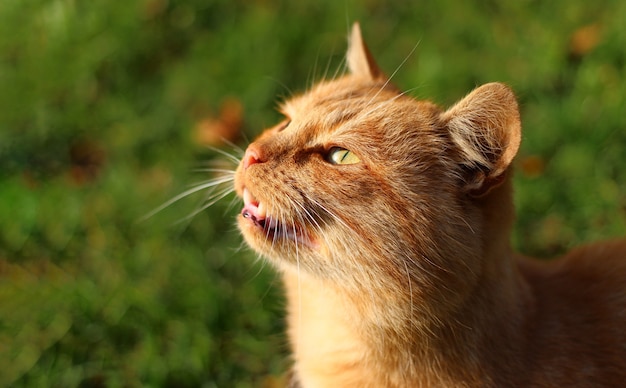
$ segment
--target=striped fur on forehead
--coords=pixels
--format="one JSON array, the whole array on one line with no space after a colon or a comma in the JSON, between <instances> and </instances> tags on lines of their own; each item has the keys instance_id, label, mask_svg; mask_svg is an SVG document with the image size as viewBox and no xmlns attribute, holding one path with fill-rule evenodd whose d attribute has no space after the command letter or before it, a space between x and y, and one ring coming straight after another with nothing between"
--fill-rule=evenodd
<instances>
[{"instance_id":1,"label":"striped fur on forehead","mask_svg":"<svg viewBox=\"0 0 626 388\"><path fill-rule=\"evenodd\" d=\"M334 144L350 147L353 151L380 152L395 146L404 153L403 161L420 151L429 149L429 144L422 141L426 138L418 136L420 131L433 134L438 129L438 118L441 112L439 107L427 101L417 101L412 97L399 92L396 88L382 82L365 82L358 78L348 76L339 80L331 81L322 84L303 96L298 96L284 102L280 109L290 122L291 134L294 138L294 142L325 145ZM434 134L433 141L441 136ZM360 155L367 160L368 155Z\"/></svg>"},{"instance_id":2,"label":"striped fur on forehead","mask_svg":"<svg viewBox=\"0 0 626 388\"><path fill-rule=\"evenodd\" d=\"M327 127L332 127L336 124L349 119L361 113L366 112L373 106L396 98L399 93L394 87L382 82L364 81L354 77L348 76L335 80L323 82L314 87L311 91L283 102L279 110L292 120L297 119L306 113L310 113L306 117L313 120L318 120Z\"/></svg>"}]
</instances>

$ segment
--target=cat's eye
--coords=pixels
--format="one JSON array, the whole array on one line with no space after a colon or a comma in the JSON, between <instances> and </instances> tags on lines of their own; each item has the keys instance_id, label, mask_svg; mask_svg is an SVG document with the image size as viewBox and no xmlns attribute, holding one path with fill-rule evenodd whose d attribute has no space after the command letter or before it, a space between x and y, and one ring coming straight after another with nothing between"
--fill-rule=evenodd
<instances>
[{"instance_id":1,"label":"cat's eye","mask_svg":"<svg viewBox=\"0 0 626 388\"><path fill-rule=\"evenodd\" d=\"M332 147L329 151L327 155L327 161L333 164L341 165L354 164L359 163L360 161L359 157L351 151L340 147Z\"/></svg>"}]
</instances>

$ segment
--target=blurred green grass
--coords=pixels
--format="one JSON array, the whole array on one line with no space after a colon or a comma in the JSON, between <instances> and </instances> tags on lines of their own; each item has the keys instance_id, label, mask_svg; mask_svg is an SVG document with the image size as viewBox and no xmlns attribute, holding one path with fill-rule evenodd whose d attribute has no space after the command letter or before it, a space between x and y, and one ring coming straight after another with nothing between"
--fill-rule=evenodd
<instances>
[{"instance_id":1,"label":"blurred green grass","mask_svg":"<svg viewBox=\"0 0 626 388\"><path fill-rule=\"evenodd\" d=\"M360 19L366 39L384 69L391 74L418 43L417 50L398 71L393 81L416 96L448 105L479 84L498 80L512 85L521 100L524 134L516 175L518 221L513 242L524 253L551 257L583 241L624 235L626 230L626 79L626 3L619 1L522 1L412 2L352 1L134 0L123 2L55 0L1 1L0 6L0 371L0 386L169 386L242 387L266 385L286 367L280 292L276 275L242 245L233 221L238 208L228 198L186 222L177 222L198 208L202 195L183 200L143 222L137 222L144 214L208 176L193 171L216 155L196 141L198 123L218 116L221 104L230 99L242 103L244 138L250 139L276 120L276 99L306 89L314 80L341 68L349 23Z\"/></svg>"}]
</instances>

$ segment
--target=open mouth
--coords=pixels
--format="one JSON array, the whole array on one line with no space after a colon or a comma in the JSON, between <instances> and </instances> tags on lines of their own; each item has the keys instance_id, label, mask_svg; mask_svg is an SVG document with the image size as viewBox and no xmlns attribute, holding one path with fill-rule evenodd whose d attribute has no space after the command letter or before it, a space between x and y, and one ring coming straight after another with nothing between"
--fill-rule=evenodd
<instances>
[{"instance_id":1,"label":"open mouth","mask_svg":"<svg viewBox=\"0 0 626 388\"><path fill-rule=\"evenodd\" d=\"M309 234L305 233L301 227L297 225L288 225L280 222L269 214L265 203L258 200L253 196L247 188L243 188L243 194L244 206L242 210L241 215L263 232L267 239L271 239L274 242L281 238L289 239L302 244L313 248L317 245Z\"/></svg>"},{"instance_id":2,"label":"open mouth","mask_svg":"<svg viewBox=\"0 0 626 388\"><path fill-rule=\"evenodd\" d=\"M267 210L265 204L260 202L251 194L247 188L243 188L244 207L242 211L242 216L252 222L257 226L265 230L270 230L278 228L278 223L272 218L267 216Z\"/></svg>"}]
</instances>

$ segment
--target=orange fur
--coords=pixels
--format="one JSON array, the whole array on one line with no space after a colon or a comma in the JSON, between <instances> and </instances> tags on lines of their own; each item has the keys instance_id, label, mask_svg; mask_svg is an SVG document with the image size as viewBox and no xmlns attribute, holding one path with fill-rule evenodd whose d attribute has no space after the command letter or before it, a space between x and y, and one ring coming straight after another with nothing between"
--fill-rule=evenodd
<instances>
[{"instance_id":1,"label":"orange fur","mask_svg":"<svg viewBox=\"0 0 626 388\"><path fill-rule=\"evenodd\" d=\"M238 223L247 242L274 263L283 276L288 300L288 325L294 360L293 387L562 387L619 386L626 378L626 241L583 247L556 261L543 263L521 257L510 250L509 236L514 217L509 169L520 143L520 121L516 99L508 87L498 83L483 85L446 111L429 102L415 100L403 94L388 82L362 41L359 29L355 24L347 56L351 74L321 84L282 105L286 121L264 133L250 145L236 174L235 189L246 201ZM335 146L357 154L359 163L330 164L328 156Z\"/></svg>"}]
</instances>

